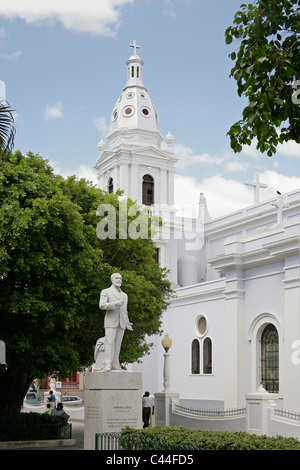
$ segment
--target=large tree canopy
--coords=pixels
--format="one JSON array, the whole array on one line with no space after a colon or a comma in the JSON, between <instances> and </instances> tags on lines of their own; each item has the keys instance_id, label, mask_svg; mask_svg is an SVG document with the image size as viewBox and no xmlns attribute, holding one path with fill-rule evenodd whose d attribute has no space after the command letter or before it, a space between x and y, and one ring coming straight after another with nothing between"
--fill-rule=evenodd
<instances>
[{"instance_id":1,"label":"large tree canopy","mask_svg":"<svg viewBox=\"0 0 300 470\"><path fill-rule=\"evenodd\" d=\"M153 258L155 247L150 238L133 240L128 238L120 240L100 239L96 234L96 226L101 218L95 212L101 204L112 204L118 213L120 203L118 195L107 195L87 181L71 177L66 180L54 174L48 163L39 156L30 153L25 157L20 152L0 154L0 302L1 338L6 344L7 369L0 366L0 409L19 411L24 395L33 379L48 374L66 375L93 362L93 348L97 339L104 335L103 319L105 314L99 308L100 290L110 285L110 275L117 270L123 275L123 287L129 298L129 317L134 326L134 332L126 332L122 348L121 361L134 362L147 353L150 347L145 340L145 335L159 332L161 323L160 318L172 289L165 273L155 262Z\"/></svg>"},{"instance_id":2,"label":"large tree canopy","mask_svg":"<svg viewBox=\"0 0 300 470\"><path fill-rule=\"evenodd\" d=\"M276 151L278 143L292 140L300 144L300 0L257 0L252 3L241 5L240 10L235 14L233 26L228 27L225 33L226 43L229 44L237 42L238 50L234 50L229 56L236 62L230 73L236 81L238 94L247 98L249 104L244 108L242 119L233 124L228 132L232 149L236 152L240 152L243 145L250 145L252 141L257 140L257 148L262 152L266 151L268 156L272 156Z\"/></svg>"}]
</instances>

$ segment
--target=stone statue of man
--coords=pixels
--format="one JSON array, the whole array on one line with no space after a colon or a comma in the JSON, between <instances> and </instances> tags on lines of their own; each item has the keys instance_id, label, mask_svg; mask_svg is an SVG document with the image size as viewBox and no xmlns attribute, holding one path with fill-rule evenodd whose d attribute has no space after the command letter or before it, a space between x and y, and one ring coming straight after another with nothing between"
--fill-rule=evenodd
<instances>
[{"instance_id":1,"label":"stone statue of man","mask_svg":"<svg viewBox=\"0 0 300 470\"><path fill-rule=\"evenodd\" d=\"M99 306L101 310L106 310L104 321L105 335L104 368L105 371L116 370L121 370L119 359L120 350L125 329L132 330L132 325L129 321L128 317L127 308L128 299L127 294L121 290L122 280L122 276L118 273L111 274L111 280L112 284L110 288L105 289L101 291Z\"/></svg>"}]
</instances>

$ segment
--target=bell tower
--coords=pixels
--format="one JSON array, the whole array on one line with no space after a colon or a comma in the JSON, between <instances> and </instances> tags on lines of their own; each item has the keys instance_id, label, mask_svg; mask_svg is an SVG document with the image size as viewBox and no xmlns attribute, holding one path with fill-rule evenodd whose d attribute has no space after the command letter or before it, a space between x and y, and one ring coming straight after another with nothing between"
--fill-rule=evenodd
<instances>
[{"instance_id":1,"label":"bell tower","mask_svg":"<svg viewBox=\"0 0 300 470\"><path fill-rule=\"evenodd\" d=\"M133 53L126 62L127 81L113 108L110 120L110 129L107 138L109 142L108 148L102 140L98 145L99 156L95 167L97 171L98 184L101 189L110 192L120 189L124 190L124 195L141 204L148 205L165 205L172 206L174 202L174 166L176 161L172 147L173 137L170 133L163 139L160 129L159 117L153 102L143 82L143 67L144 63L137 53L138 46L134 40L130 45L133 49Z\"/></svg>"}]
</instances>

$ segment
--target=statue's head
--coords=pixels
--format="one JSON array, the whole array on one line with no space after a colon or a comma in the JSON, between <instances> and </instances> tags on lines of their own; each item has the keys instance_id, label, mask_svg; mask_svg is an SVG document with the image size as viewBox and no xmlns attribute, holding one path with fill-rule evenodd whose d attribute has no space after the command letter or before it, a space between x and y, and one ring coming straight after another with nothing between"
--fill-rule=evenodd
<instances>
[{"instance_id":1,"label":"statue's head","mask_svg":"<svg viewBox=\"0 0 300 470\"><path fill-rule=\"evenodd\" d=\"M115 286L120 287L122 283L122 278L121 274L117 273L113 273L111 276L111 280L112 284L117 285Z\"/></svg>"}]
</instances>

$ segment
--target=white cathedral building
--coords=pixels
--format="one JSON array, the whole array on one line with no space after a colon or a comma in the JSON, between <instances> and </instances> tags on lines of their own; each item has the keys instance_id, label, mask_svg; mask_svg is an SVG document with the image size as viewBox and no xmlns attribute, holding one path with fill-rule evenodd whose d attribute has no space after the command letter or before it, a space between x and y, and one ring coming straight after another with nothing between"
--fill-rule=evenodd
<instances>
[{"instance_id":1,"label":"white cathedral building","mask_svg":"<svg viewBox=\"0 0 300 470\"><path fill-rule=\"evenodd\" d=\"M258 390L261 386L277 398L285 409L300 411L300 189L263 202L259 201L260 182L258 178L252 183L255 191L255 203L251 206L215 219L210 218L204 195L200 195L197 215L193 218L178 217L174 208L174 176L176 159L172 148L173 136L169 133L165 138L161 135L158 114L143 81L143 62L137 53L138 46L134 40L132 54L127 61L127 82L113 108L110 122L109 147L102 140L98 145L100 154L95 166L100 188L110 192L122 188L126 196L162 215L165 225L156 240L159 263L170 270L170 278L176 293L162 319L162 330L171 337L170 366L171 390L179 394L181 400L194 407L226 409L245 406L245 396ZM143 371L143 388L153 394L163 389L163 351L160 336L149 339L156 344L150 355L143 358L141 364L134 364L134 370Z\"/></svg>"}]
</instances>

